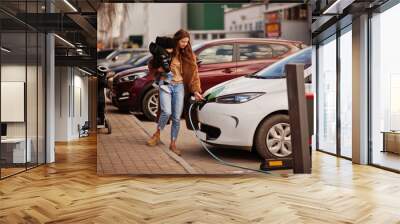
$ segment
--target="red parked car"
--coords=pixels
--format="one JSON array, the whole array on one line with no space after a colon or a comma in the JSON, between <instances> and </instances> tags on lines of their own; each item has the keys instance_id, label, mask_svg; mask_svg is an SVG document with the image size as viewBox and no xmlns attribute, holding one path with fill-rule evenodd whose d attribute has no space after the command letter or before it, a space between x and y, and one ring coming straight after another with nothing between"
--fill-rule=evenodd
<instances>
[{"instance_id":1,"label":"red parked car","mask_svg":"<svg viewBox=\"0 0 400 224\"><path fill-rule=\"evenodd\" d=\"M198 68L203 92L220 83L237 77L255 73L268 66L280 59L292 54L307 46L302 43L303 42L258 38L235 38L231 39L214 40L194 46L193 50L197 56L198 62ZM154 78L148 75L148 66L144 66L123 71L114 75L112 90L112 100L114 105L118 107L121 111L128 111L141 112L150 120L155 120L158 107L158 90L152 86Z\"/></svg>"}]
</instances>

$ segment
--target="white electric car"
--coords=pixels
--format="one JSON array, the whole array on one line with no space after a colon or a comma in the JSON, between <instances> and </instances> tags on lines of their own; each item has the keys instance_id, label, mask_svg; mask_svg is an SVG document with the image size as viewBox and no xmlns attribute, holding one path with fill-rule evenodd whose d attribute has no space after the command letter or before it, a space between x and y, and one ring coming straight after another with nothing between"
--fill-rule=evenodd
<instances>
[{"instance_id":1,"label":"white electric car","mask_svg":"<svg viewBox=\"0 0 400 224\"><path fill-rule=\"evenodd\" d=\"M285 58L266 68L256 73L228 81L220 84L206 91L203 96L209 101L198 108L198 116L200 125L200 129L198 133L201 140L211 145L252 150L254 147L262 158L282 158L290 156L292 152L290 140L290 128L289 124L287 91L285 73L285 65L289 63L300 63L305 64L305 79L310 81L311 75L311 58L312 52L311 48L306 48L290 56Z\"/></svg>"}]
</instances>

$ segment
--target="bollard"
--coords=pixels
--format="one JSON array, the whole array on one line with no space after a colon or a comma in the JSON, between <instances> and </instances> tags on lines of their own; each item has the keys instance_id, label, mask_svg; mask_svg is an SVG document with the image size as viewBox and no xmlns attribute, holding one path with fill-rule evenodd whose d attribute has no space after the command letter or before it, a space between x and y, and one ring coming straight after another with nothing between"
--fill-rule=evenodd
<instances>
[{"instance_id":1,"label":"bollard","mask_svg":"<svg viewBox=\"0 0 400 224\"><path fill-rule=\"evenodd\" d=\"M309 129L306 98L305 94L304 79L304 64L287 64L285 68L286 70L287 89L288 95L289 114L290 120L291 140L291 144L293 155L293 172L298 174L299 173L311 173L311 159L308 140L309 134Z\"/></svg>"}]
</instances>

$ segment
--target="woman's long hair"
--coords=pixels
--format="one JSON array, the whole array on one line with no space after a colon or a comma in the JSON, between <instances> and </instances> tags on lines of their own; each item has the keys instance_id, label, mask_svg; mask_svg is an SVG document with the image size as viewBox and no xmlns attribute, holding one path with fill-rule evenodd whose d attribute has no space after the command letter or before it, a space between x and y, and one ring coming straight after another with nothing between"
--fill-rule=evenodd
<instances>
[{"instance_id":1,"label":"woman's long hair","mask_svg":"<svg viewBox=\"0 0 400 224\"><path fill-rule=\"evenodd\" d=\"M183 61L188 62L192 64L196 65L195 58L190 41L190 33L183 29L180 29L175 33L173 38L175 43L175 47L174 51L172 55L173 57L179 54L182 58ZM189 41L186 47L182 49L180 48L179 43L180 40L187 37L188 39L189 37Z\"/></svg>"}]
</instances>

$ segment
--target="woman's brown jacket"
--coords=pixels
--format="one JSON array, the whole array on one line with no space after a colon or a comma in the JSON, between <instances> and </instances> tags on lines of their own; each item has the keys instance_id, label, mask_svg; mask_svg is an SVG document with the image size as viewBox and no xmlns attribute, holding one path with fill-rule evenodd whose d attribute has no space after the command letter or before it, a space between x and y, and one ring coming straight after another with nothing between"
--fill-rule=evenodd
<instances>
[{"instance_id":1,"label":"woman's brown jacket","mask_svg":"<svg viewBox=\"0 0 400 224\"><path fill-rule=\"evenodd\" d=\"M185 57L180 57L180 60L182 68L182 76L186 94L191 93L197 92L202 93L200 80L198 72L198 67L196 63L196 57L197 56L193 55L194 60L189 59ZM159 73L156 68L152 68L151 65L151 60L148 64L149 72L149 74L155 77L160 74Z\"/></svg>"}]
</instances>

